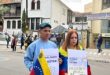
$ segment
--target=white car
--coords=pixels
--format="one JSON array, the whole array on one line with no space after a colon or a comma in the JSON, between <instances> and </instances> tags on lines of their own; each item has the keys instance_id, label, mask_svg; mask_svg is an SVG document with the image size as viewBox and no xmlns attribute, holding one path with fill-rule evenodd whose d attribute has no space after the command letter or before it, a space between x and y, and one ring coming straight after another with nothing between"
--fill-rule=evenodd
<instances>
[{"instance_id":1,"label":"white car","mask_svg":"<svg viewBox=\"0 0 110 75\"><path fill-rule=\"evenodd\" d=\"M6 36L5 33L1 32L0 33L0 44L5 44L6 45L7 44L6 40Z\"/></svg>"},{"instance_id":2,"label":"white car","mask_svg":"<svg viewBox=\"0 0 110 75\"><path fill-rule=\"evenodd\" d=\"M2 32L0 32L0 41L6 41L6 35Z\"/></svg>"}]
</instances>

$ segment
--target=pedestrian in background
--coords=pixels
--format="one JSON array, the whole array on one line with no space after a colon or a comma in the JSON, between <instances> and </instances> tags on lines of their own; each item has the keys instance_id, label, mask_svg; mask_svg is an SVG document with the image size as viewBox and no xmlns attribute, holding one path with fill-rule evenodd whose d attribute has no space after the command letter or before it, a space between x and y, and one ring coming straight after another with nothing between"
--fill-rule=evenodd
<instances>
[{"instance_id":1,"label":"pedestrian in background","mask_svg":"<svg viewBox=\"0 0 110 75\"><path fill-rule=\"evenodd\" d=\"M60 47L60 45L62 38L61 34L58 34L56 37L56 41L58 42L56 42L58 47Z\"/></svg>"},{"instance_id":2,"label":"pedestrian in background","mask_svg":"<svg viewBox=\"0 0 110 75\"><path fill-rule=\"evenodd\" d=\"M21 39L21 50L24 45L25 37L24 39L24 34L22 32Z\"/></svg>"},{"instance_id":3,"label":"pedestrian in background","mask_svg":"<svg viewBox=\"0 0 110 75\"><path fill-rule=\"evenodd\" d=\"M98 53L102 52L101 46L103 41L102 35L100 34L99 33L97 43Z\"/></svg>"},{"instance_id":4,"label":"pedestrian in background","mask_svg":"<svg viewBox=\"0 0 110 75\"><path fill-rule=\"evenodd\" d=\"M32 43L32 38L30 34L26 39L25 42L25 50L26 50L28 46Z\"/></svg>"},{"instance_id":5,"label":"pedestrian in background","mask_svg":"<svg viewBox=\"0 0 110 75\"><path fill-rule=\"evenodd\" d=\"M34 41L37 40L37 35L34 36Z\"/></svg>"},{"instance_id":6,"label":"pedestrian in background","mask_svg":"<svg viewBox=\"0 0 110 75\"><path fill-rule=\"evenodd\" d=\"M11 44L12 51L16 51L17 41L17 39L15 35L13 35L13 38Z\"/></svg>"},{"instance_id":7,"label":"pedestrian in background","mask_svg":"<svg viewBox=\"0 0 110 75\"><path fill-rule=\"evenodd\" d=\"M7 48L10 48L8 46L11 38L8 33L6 37L7 44Z\"/></svg>"}]
</instances>

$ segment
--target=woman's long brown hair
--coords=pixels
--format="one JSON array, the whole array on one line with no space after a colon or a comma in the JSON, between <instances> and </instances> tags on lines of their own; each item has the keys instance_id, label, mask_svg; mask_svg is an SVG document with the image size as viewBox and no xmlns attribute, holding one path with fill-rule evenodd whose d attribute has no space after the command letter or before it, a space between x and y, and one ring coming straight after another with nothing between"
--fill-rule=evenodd
<instances>
[{"instance_id":1,"label":"woman's long brown hair","mask_svg":"<svg viewBox=\"0 0 110 75\"><path fill-rule=\"evenodd\" d=\"M75 33L77 36L77 38L76 49L80 49L78 42L80 42L78 40L78 33L74 30L72 29L71 28L68 32L65 40L61 47L65 50L67 51L67 49L70 45L70 39L72 34Z\"/></svg>"}]
</instances>

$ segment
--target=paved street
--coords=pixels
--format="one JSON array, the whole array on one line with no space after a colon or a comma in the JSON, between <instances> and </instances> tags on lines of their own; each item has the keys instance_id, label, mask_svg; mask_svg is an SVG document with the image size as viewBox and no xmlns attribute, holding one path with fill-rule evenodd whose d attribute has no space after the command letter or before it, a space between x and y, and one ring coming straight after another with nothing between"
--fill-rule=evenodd
<instances>
[{"instance_id":1,"label":"paved street","mask_svg":"<svg viewBox=\"0 0 110 75\"><path fill-rule=\"evenodd\" d=\"M92 60L90 61L89 62L89 63L91 66L92 75L110 75L110 62L97 61Z\"/></svg>"},{"instance_id":2,"label":"paved street","mask_svg":"<svg viewBox=\"0 0 110 75\"><path fill-rule=\"evenodd\" d=\"M19 45L18 47L17 45L17 50L16 52L12 52L11 49L12 48L6 48L6 46L4 45L0 45L0 75L28 75L28 70L25 68L23 60L24 53L25 51L20 49ZM95 49L89 49L85 50L87 51L88 58L90 66L91 66L92 74L93 75L110 75L110 70L109 72L110 66L109 68L110 64L110 52L109 50L105 50L101 53L97 53L97 50Z\"/></svg>"},{"instance_id":3,"label":"paved street","mask_svg":"<svg viewBox=\"0 0 110 75\"><path fill-rule=\"evenodd\" d=\"M13 52L9 50L6 50L5 47L3 49L0 45L1 50L0 48L0 75L28 75L28 71L25 67L23 62L23 58L24 54L20 52Z\"/></svg>"}]
</instances>

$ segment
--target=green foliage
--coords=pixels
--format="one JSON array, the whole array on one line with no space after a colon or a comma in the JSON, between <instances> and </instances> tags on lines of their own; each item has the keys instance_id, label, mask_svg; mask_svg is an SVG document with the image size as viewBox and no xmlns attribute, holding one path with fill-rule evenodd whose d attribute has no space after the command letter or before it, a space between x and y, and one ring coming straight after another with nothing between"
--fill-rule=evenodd
<instances>
[{"instance_id":1,"label":"green foliage","mask_svg":"<svg viewBox=\"0 0 110 75\"><path fill-rule=\"evenodd\" d=\"M29 30L29 29L27 21L27 13L25 12L25 8L23 11L22 18L22 32L25 33L27 33L25 32Z\"/></svg>"},{"instance_id":2,"label":"green foliage","mask_svg":"<svg viewBox=\"0 0 110 75\"><path fill-rule=\"evenodd\" d=\"M2 6L1 4L0 9L0 21L1 21L4 14L5 13L10 11L10 8L5 6Z\"/></svg>"}]
</instances>

